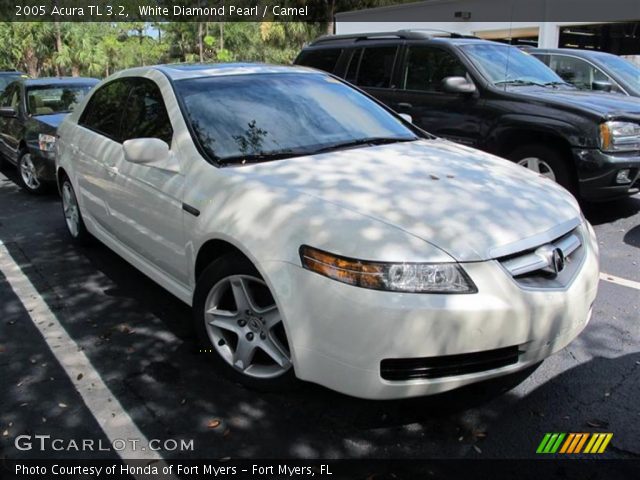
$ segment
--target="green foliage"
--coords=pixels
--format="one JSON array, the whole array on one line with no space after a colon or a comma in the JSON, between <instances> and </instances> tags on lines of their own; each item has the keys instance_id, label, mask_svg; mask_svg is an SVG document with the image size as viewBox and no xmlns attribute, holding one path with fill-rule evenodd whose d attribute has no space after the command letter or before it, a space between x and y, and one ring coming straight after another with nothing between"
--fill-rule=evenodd
<instances>
[{"instance_id":1,"label":"green foliage","mask_svg":"<svg viewBox=\"0 0 640 480\"><path fill-rule=\"evenodd\" d=\"M123 68L169 62L194 62L202 60L208 62L248 61L286 64L291 62L304 44L323 34L333 32L333 16L339 12L416 1L410 0L298 0L284 3L307 4L313 12L318 12L325 21L320 23L248 22L215 23L159 22L151 23L140 21L113 23L32 23L26 22L0 23L0 69L15 68L26 72L32 76L71 75L107 76ZM157 0L159 4L170 6L174 4L191 5L194 0ZM131 12L142 0L119 0L118 4L128 6ZM9 4L0 2L0 11L9 9Z\"/></svg>"}]
</instances>

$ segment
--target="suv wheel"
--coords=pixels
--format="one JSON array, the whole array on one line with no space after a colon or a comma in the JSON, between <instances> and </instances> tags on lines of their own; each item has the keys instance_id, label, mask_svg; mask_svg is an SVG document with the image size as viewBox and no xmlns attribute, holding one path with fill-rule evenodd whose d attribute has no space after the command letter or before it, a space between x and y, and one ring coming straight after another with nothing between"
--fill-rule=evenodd
<instances>
[{"instance_id":1,"label":"suv wheel","mask_svg":"<svg viewBox=\"0 0 640 480\"><path fill-rule=\"evenodd\" d=\"M568 163L564 156L556 150L545 146L537 145L528 145L515 149L508 157L518 164L556 182L572 192L575 192L575 181L574 177L571 173Z\"/></svg>"},{"instance_id":2,"label":"suv wheel","mask_svg":"<svg viewBox=\"0 0 640 480\"><path fill-rule=\"evenodd\" d=\"M202 348L200 352L210 357L211 361L227 376L251 388L266 391L275 391L288 389L295 384L295 380L289 347L281 316L268 286L248 259L238 254L228 254L216 260L203 272L198 280L194 296L194 313L195 325Z\"/></svg>"},{"instance_id":3,"label":"suv wheel","mask_svg":"<svg viewBox=\"0 0 640 480\"><path fill-rule=\"evenodd\" d=\"M32 194L40 194L44 192L46 188L46 184L38 178L38 174L30 154L25 152L22 152L19 158L17 167L18 169L18 180L23 189Z\"/></svg>"}]
</instances>

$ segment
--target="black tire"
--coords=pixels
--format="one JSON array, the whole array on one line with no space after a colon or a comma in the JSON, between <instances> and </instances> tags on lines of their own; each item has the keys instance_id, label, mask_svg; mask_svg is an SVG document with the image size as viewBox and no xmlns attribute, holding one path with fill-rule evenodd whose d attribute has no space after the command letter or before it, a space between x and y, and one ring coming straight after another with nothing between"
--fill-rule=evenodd
<instances>
[{"instance_id":1,"label":"black tire","mask_svg":"<svg viewBox=\"0 0 640 480\"><path fill-rule=\"evenodd\" d=\"M575 172L569 158L557 149L542 145L529 144L519 147L512 151L507 157L516 163L522 162L529 158L539 159L551 169L556 182L574 194L577 193L577 180Z\"/></svg>"},{"instance_id":2,"label":"black tire","mask_svg":"<svg viewBox=\"0 0 640 480\"><path fill-rule=\"evenodd\" d=\"M87 230L78 204L76 195L72 184L69 178L64 176L61 183L60 188L62 199L62 207L66 228L74 244L86 246L92 243L93 237ZM76 228L72 228L73 221L67 216L72 214L66 209L73 208L74 204L77 211L77 219ZM70 199L72 206L67 203ZM65 195L70 195L69 200Z\"/></svg>"},{"instance_id":3,"label":"black tire","mask_svg":"<svg viewBox=\"0 0 640 480\"><path fill-rule=\"evenodd\" d=\"M30 153L26 151L22 151L19 155L17 166L17 179L20 186L30 194L39 195L46 193L49 189L49 185L44 181L37 178L37 175ZM31 172L30 174L25 174L25 169Z\"/></svg>"},{"instance_id":4,"label":"black tire","mask_svg":"<svg viewBox=\"0 0 640 480\"><path fill-rule=\"evenodd\" d=\"M287 370L273 378L258 378L245 374L225 360L214 344L206 325L206 321L211 317L205 315L205 309L210 293L229 277L236 276L242 276L253 277L262 282L262 278L251 262L244 256L236 253L232 253L223 256L211 263L202 273L198 279L194 296L193 311L195 328L201 348L199 352L213 363L217 370L233 381L255 390L276 392L290 390L298 384L292 364ZM223 347L226 342L218 343L223 348L233 349L231 343ZM282 336L285 328L281 324L277 326L282 330ZM265 283L266 292L271 295ZM284 343L288 341L285 334ZM271 296L268 304L274 298Z\"/></svg>"}]
</instances>

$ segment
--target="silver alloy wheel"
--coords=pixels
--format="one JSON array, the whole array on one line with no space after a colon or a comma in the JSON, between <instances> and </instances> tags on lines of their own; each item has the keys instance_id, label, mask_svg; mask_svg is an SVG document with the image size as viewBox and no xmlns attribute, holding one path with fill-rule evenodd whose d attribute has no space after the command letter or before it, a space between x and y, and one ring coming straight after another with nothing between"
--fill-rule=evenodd
<instances>
[{"instance_id":1,"label":"silver alloy wheel","mask_svg":"<svg viewBox=\"0 0 640 480\"><path fill-rule=\"evenodd\" d=\"M67 179L62 186L62 200L65 219L69 232L74 238L79 235L80 227L80 221L79 210L76 198L69 181Z\"/></svg>"},{"instance_id":2,"label":"silver alloy wheel","mask_svg":"<svg viewBox=\"0 0 640 480\"><path fill-rule=\"evenodd\" d=\"M522 166L542 175L547 178L555 182L557 181L555 173L549 164L543 160L539 158L535 157L528 157L518 161L518 165Z\"/></svg>"},{"instance_id":3,"label":"silver alloy wheel","mask_svg":"<svg viewBox=\"0 0 640 480\"><path fill-rule=\"evenodd\" d=\"M40 182L37 177L37 173L35 167L31 158L30 154L25 154L20 158L19 165L20 174L25 185L31 190L37 190L40 186Z\"/></svg>"},{"instance_id":4,"label":"silver alloy wheel","mask_svg":"<svg viewBox=\"0 0 640 480\"><path fill-rule=\"evenodd\" d=\"M264 379L277 377L287 372L292 366L289 352L282 334L278 335L278 328L283 332L282 319L265 282L259 278L249 275L233 275L224 278L214 285L208 294L205 304L205 325L210 341L220 356L240 373L251 377ZM256 288L268 293L267 305L263 306L256 301Z\"/></svg>"}]
</instances>

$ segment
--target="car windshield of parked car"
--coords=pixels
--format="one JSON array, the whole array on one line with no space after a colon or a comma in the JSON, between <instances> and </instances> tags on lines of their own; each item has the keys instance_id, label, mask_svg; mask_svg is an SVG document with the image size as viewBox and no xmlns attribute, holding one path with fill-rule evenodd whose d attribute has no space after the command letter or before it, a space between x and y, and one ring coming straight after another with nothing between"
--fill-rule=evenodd
<instances>
[{"instance_id":1,"label":"car windshield of parked car","mask_svg":"<svg viewBox=\"0 0 640 480\"><path fill-rule=\"evenodd\" d=\"M598 57L598 60L610 70L625 81L634 87L640 90L640 66L636 65L625 59L614 55L604 55Z\"/></svg>"},{"instance_id":2,"label":"car windshield of parked car","mask_svg":"<svg viewBox=\"0 0 640 480\"><path fill-rule=\"evenodd\" d=\"M34 86L28 87L26 92L27 104L27 110L30 115L43 115L61 113L67 113L73 110L88 92L92 87L92 85L60 85Z\"/></svg>"},{"instance_id":3,"label":"car windshield of parked car","mask_svg":"<svg viewBox=\"0 0 640 480\"><path fill-rule=\"evenodd\" d=\"M399 119L395 117L378 104L356 90L328 75L311 73L259 74L220 76L176 81L176 89L186 108L186 115L198 142L209 157L218 164L257 162L318 153L360 145L389 143L416 140L418 136Z\"/></svg>"},{"instance_id":4,"label":"car windshield of parked car","mask_svg":"<svg viewBox=\"0 0 640 480\"><path fill-rule=\"evenodd\" d=\"M537 59L515 47L505 45L484 43L465 45L463 50L492 83L496 85L534 85L545 86L560 85L566 83L553 71Z\"/></svg>"}]
</instances>

